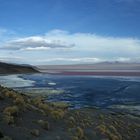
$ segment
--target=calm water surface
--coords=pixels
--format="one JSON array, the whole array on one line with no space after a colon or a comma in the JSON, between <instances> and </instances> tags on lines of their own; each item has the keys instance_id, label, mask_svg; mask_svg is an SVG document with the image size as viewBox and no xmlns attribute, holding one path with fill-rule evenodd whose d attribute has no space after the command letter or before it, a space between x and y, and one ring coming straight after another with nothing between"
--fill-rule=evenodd
<instances>
[{"instance_id":1,"label":"calm water surface","mask_svg":"<svg viewBox=\"0 0 140 140\"><path fill-rule=\"evenodd\" d=\"M0 76L0 84L7 86L34 96L38 95L42 95L50 101L62 101L70 103L72 107L77 107L75 108L84 107L90 107L95 106L103 108L114 105L123 105L130 104L139 107L140 103L140 77L117 77L95 76L69 76L41 74L25 74L21 75L14 75Z\"/></svg>"}]
</instances>

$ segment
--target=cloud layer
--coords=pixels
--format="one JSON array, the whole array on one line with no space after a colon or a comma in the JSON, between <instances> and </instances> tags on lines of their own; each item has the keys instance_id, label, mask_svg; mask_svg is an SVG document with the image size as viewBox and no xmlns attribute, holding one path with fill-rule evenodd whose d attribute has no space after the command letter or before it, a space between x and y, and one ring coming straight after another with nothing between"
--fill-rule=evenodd
<instances>
[{"instance_id":1,"label":"cloud layer","mask_svg":"<svg viewBox=\"0 0 140 140\"><path fill-rule=\"evenodd\" d=\"M125 38L102 36L90 33L74 33L72 34L66 31L60 30L52 30L44 35L32 36L20 38L16 38L11 40L6 41L0 46L0 50L3 50L6 54L6 52L10 52L15 53L16 57L20 57L21 54L23 56L22 57L26 59L27 63L36 63L34 62L43 63L49 63L53 62L62 63L64 62L69 63L88 63L104 61L123 61L123 62L127 61L127 62L131 61L136 62L134 61L140 62L140 40L135 38Z\"/></svg>"},{"instance_id":2,"label":"cloud layer","mask_svg":"<svg viewBox=\"0 0 140 140\"><path fill-rule=\"evenodd\" d=\"M51 48L53 49L54 48L68 48L74 46L74 44L69 44L63 41L57 39L53 40L48 39L44 36L30 36L32 37L21 38L13 40L10 41L3 45L5 46L1 47L4 49L13 50L47 50Z\"/></svg>"}]
</instances>

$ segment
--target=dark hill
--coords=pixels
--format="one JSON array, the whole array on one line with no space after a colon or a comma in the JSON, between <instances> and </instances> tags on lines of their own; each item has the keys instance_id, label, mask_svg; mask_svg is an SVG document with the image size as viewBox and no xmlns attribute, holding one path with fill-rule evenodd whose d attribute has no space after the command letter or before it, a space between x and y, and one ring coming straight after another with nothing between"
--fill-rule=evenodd
<instances>
[{"instance_id":1,"label":"dark hill","mask_svg":"<svg viewBox=\"0 0 140 140\"><path fill-rule=\"evenodd\" d=\"M12 64L0 62L0 74L9 74L24 73L34 73L39 72L35 69L36 68L29 65L24 66L26 65L24 65Z\"/></svg>"}]
</instances>

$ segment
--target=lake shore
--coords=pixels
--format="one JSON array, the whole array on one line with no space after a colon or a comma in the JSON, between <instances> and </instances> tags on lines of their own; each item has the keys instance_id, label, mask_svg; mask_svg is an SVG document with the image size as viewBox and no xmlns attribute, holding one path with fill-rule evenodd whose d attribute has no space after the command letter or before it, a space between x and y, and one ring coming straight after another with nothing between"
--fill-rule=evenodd
<instances>
[{"instance_id":1,"label":"lake shore","mask_svg":"<svg viewBox=\"0 0 140 140\"><path fill-rule=\"evenodd\" d=\"M41 140L89 140L104 140L140 140L140 118L138 117L123 113L117 113L107 110L103 110L95 108L86 108L71 110L68 107L68 105L61 102L44 102L43 97L36 97L34 98L17 92L12 89L0 86L0 139L17 140L30 140L34 139Z\"/></svg>"}]
</instances>

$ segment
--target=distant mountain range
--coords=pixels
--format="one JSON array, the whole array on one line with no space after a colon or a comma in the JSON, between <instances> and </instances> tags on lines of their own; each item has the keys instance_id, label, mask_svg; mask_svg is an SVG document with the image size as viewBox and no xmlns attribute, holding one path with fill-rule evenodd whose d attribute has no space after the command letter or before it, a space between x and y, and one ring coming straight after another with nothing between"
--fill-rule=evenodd
<instances>
[{"instance_id":1,"label":"distant mountain range","mask_svg":"<svg viewBox=\"0 0 140 140\"><path fill-rule=\"evenodd\" d=\"M86 64L68 65L50 65L34 66L29 65L25 64L17 65L19 64L12 64L8 63L0 62L0 74L13 74L30 73L37 73L39 72L51 74L63 74L81 75L117 75L136 76L140 76L140 63L129 63L111 62L105 62L94 64Z\"/></svg>"},{"instance_id":2,"label":"distant mountain range","mask_svg":"<svg viewBox=\"0 0 140 140\"><path fill-rule=\"evenodd\" d=\"M102 63L88 64L82 64L66 65L42 65L38 66L37 65L38 69L43 70L140 70L140 63L130 63L114 62L100 62Z\"/></svg>"},{"instance_id":3,"label":"distant mountain range","mask_svg":"<svg viewBox=\"0 0 140 140\"><path fill-rule=\"evenodd\" d=\"M86 64L68 65L47 65L37 66L37 67L40 72L52 74L56 74L71 75L94 75L111 76L140 76L140 63L130 63L112 62L101 62L103 63L91 64Z\"/></svg>"},{"instance_id":4,"label":"distant mountain range","mask_svg":"<svg viewBox=\"0 0 140 140\"><path fill-rule=\"evenodd\" d=\"M18 74L23 73L34 73L38 72L35 67L28 65L24 65L12 64L1 62L0 63L0 74L16 74L20 73Z\"/></svg>"}]
</instances>

